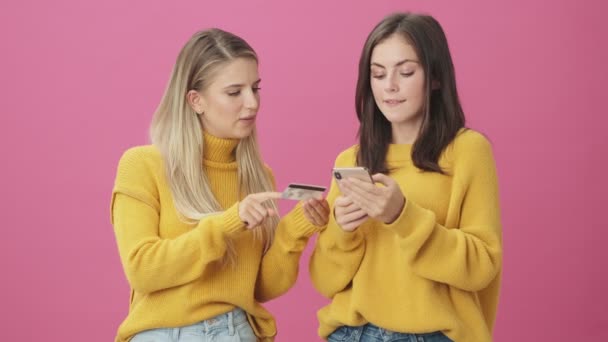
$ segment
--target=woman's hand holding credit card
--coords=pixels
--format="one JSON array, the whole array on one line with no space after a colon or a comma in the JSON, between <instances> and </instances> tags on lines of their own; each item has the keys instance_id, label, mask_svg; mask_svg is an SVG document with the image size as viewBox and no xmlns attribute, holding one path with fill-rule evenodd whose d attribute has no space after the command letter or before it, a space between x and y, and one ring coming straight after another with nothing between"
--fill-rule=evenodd
<instances>
[{"instance_id":1,"label":"woman's hand holding credit card","mask_svg":"<svg viewBox=\"0 0 608 342\"><path fill-rule=\"evenodd\" d=\"M288 186L282 194L281 198L286 199L301 201L303 210L305 216L313 225L321 227L327 224L329 217L329 205L326 199L324 199L324 194L326 187L314 185L291 183Z\"/></svg>"},{"instance_id":2,"label":"woman's hand holding credit card","mask_svg":"<svg viewBox=\"0 0 608 342\"><path fill-rule=\"evenodd\" d=\"M281 199L287 199L301 201L311 199L323 199L323 193L325 192L326 188L322 186L314 185L292 183L287 187L282 194Z\"/></svg>"}]
</instances>

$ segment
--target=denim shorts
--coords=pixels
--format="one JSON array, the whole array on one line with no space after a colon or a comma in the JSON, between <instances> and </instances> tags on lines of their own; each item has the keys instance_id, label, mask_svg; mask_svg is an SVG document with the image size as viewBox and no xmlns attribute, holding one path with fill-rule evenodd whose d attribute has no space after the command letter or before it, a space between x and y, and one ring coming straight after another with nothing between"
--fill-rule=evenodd
<instances>
[{"instance_id":1,"label":"denim shorts","mask_svg":"<svg viewBox=\"0 0 608 342\"><path fill-rule=\"evenodd\" d=\"M245 312L241 309L237 309L191 325L175 328L160 328L143 331L133 336L130 342L235 342L256 342L257 338L248 322Z\"/></svg>"},{"instance_id":2,"label":"denim shorts","mask_svg":"<svg viewBox=\"0 0 608 342\"><path fill-rule=\"evenodd\" d=\"M413 334L393 332L376 326L372 324L368 324L356 327L344 326L340 327L328 336L328 342L454 342L440 332L436 332L419 334Z\"/></svg>"}]
</instances>

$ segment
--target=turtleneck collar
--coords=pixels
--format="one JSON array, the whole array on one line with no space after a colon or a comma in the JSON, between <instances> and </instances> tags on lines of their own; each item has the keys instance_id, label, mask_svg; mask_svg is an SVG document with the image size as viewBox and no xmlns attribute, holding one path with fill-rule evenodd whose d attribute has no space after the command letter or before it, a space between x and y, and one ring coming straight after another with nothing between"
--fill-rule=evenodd
<instances>
[{"instance_id":1,"label":"turtleneck collar","mask_svg":"<svg viewBox=\"0 0 608 342\"><path fill-rule=\"evenodd\" d=\"M238 139L229 139L219 138L209 134L203 131L204 140L203 149L203 157L205 161L209 161L215 163L229 164L236 162L235 151L239 141Z\"/></svg>"}]
</instances>

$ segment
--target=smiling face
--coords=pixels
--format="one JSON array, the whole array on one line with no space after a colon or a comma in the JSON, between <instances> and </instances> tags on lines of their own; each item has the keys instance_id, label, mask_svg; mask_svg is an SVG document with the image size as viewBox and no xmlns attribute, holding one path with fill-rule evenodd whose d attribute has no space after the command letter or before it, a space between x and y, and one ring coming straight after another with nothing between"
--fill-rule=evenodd
<instances>
[{"instance_id":1,"label":"smiling face","mask_svg":"<svg viewBox=\"0 0 608 342\"><path fill-rule=\"evenodd\" d=\"M419 127L422 121L425 98L425 73L414 48L402 35L393 34L376 45L371 53L370 74L370 83L375 102L380 110L393 127L393 131L400 126Z\"/></svg>"},{"instance_id":2,"label":"smiling face","mask_svg":"<svg viewBox=\"0 0 608 342\"><path fill-rule=\"evenodd\" d=\"M242 139L248 136L253 132L260 103L259 88L260 82L257 61L251 58L237 58L217 67L207 87L201 91L191 90L188 94L189 103L196 112L200 114L202 126L204 131L219 138Z\"/></svg>"}]
</instances>

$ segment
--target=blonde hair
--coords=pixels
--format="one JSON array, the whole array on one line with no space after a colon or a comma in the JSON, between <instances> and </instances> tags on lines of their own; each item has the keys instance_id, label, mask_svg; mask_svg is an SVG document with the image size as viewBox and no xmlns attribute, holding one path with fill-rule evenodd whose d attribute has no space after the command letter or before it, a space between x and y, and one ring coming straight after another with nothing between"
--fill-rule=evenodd
<instances>
[{"instance_id":1,"label":"blonde hair","mask_svg":"<svg viewBox=\"0 0 608 342\"><path fill-rule=\"evenodd\" d=\"M170 80L159 106L154 115L150 129L151 142L159 148L164 160L166 175L173 195L175 207L186 221L195 223L207 216L223 210L211 190L208 178L203 169L203 135L199 117L187 102L187 93L191 90L202 91L211 81L214 75L222 65L237 58L249 58L257 61L257 56L253 49L241 38L233 34L217 29L196 32L180 52L172 72ZM260 155L255 131L249 136L240 140L236 150L236 159L238 167L238 188L241 196L259 192L272 191L274 186ZM278 219L275 215L266 219L261 227L254 229L254 237L264 243L264 251L267 251L273 238ZM236 253L233 243L227 238L227 256L230 261L235 261ZM276 203L270 201L264 205L277 211Z\"/></svg>"}]
</instances>

